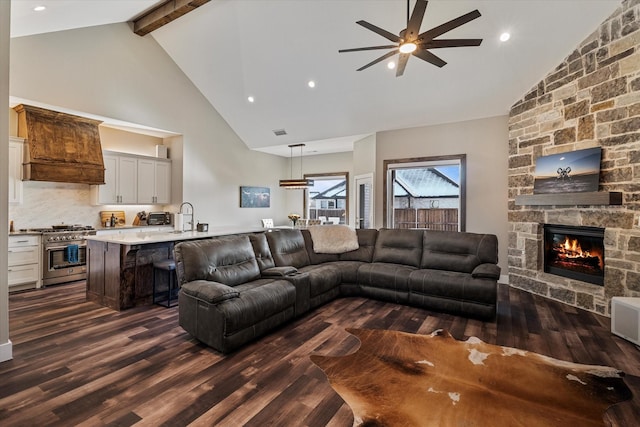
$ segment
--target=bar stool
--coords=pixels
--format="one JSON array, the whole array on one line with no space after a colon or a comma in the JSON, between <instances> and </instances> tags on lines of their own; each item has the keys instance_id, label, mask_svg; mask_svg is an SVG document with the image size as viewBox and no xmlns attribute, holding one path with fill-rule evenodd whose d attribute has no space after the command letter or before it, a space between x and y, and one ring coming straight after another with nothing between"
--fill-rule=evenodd
<instances>
[{"instance_id":1,"label":"bar stool","mask_svg":"<svg viewBox=\"0 0 640 427\"><path fill-rule=\"evenodd\" d=\"M166 307L172 307L178 304L178 292L175 261L172 258L154 263L153 298L153 303L165 306ZM165 284L167 286L161 286Z\"/></svg>"}]
</instances>

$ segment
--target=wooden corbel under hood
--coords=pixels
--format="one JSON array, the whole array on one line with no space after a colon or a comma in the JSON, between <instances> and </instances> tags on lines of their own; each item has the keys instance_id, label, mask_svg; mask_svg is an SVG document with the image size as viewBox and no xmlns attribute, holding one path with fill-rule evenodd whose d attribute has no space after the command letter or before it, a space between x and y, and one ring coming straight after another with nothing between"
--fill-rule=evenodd
<instances>
[{"instance_id":1,"label":"wooden corbel under hood","mask_svg":"<svg viewBox=\"0 0 640 427\"><path fill-rule=\"evenodd\" d=\"M103 122L73 115L21 104L13 108L18 114L18 136L25 139L26 146L23 167L23 180L95 184L104 184L104 166L98 126Z\"/></svg>"}]
</instances>

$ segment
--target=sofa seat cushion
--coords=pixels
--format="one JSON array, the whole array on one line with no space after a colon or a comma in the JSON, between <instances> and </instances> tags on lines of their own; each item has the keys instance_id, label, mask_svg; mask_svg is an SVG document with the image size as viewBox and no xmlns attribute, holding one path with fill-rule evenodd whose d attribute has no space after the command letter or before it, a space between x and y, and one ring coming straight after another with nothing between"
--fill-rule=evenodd
<instances>
[{"instance_id":1,"label":"sofa seat cushion","mask_svg":"<svg viewBox=\"0 0 640 427\"><path fill-rule=\"evenodd\" d=\"M341 271L339 267L333 263L324 263L326 264L310 265L299 269L299 273L307 273L309 276L309 295L311 298L325 293L333 289L338 288L341 282Z\"/></svg>"},{"instance_id":2,"label":"sofa seat cushion","mask_svg":"<svg viewBox=\"0 0 640 427\"><path fill-rule=\"evenodd\" d=\"M408 292L409 288L408 284L410 275L418 268L410 266L390 263L375 262L370 264L364 264L359 267L357 274L357 282L362 286L372 287L400 292Z\"/></svg>"},{"instance_id":3,"label":"sofa seat cushion","mask_svg":"<svg viewBox=\"0 0 640 427\"><path fill-rule=\"evenodd\" d=\"M337 261L330 263L339 269L341 273L341 283L349 283L353 284L357 283L357 278L358 270L362 265L369 264L361 261Z\"/></svg>"},{"instance_id":4,"label":"sofa seat cushion","mask_svg":"<svg viewBox=\"0 0 640 427\"><path fill-rule=\"evenodd\" d=\"M236 298L230 299L215 305L215 309L222 312L225 324L223 329L227 336L258 323L276 314L293 308L295 304L295 288L292 284L285 280L260 279L234 287L240 295Z\"/></svg>"},{"instance_id":5,"label":"sofa seat cushion","mask_svg":"<svg viewBox=\"0 0 640 427\"><path fill-rule=\"evenodd\" d=\"M409 278L409 284L410 300L415 301L423 296L441 297L459 301L471 301L475 302L495 305L497 297L497 285L495 280L473 278L471 274L449 271L429 269L422 269L412 272Z\"/></svg>"}]
</instances>

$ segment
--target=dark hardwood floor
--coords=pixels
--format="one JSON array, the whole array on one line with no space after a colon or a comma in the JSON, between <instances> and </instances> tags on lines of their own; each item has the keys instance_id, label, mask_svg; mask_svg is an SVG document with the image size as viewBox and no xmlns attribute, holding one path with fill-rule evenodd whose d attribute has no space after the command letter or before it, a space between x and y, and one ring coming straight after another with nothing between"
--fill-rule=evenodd
<instances>
[{"instance_id":1,"label":"dark hardwood floor","mask_svg":"<svg viewBox=\"0 0 640 427\"><path fill-rule=\"evenodd\" d=\"M178 325L178 308L143 307L117 312L86 301L83 282L10 295L10 336L13 342L14 360L0 363L0 426L84 425L89 426L167 425L222 426L350 426L353 422L351 411L329 385L322 371L312 364L308 356L313 353L340 355L356 350L358 341L344 330L348 327L392 329L425 334L439 328L447 329L459 340L473 335L489 343L520 348L579 363L613 366L628 373L626 382L634 392L634 399L608 409L605 420L615 426L635 426L640 417L640 350L630 343L610 334L609 319L500 285L498 315L495 322L484 322L361 298L339 299L287 325L230 355L224 356L190 338ZM502 425L492 419L490 425Z\"/></svg>"}]
</instances>

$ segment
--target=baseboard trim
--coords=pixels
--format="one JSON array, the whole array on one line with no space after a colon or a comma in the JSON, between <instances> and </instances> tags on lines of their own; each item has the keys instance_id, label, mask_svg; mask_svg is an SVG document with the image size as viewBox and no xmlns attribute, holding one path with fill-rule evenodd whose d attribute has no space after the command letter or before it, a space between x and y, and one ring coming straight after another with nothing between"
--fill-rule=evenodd
<instances>
[{"instance_id":1,"label":"baseboard trim","mask_svg":"<svg viewBox=\"0 0 640 427\"><path fill-rule=\"evenodd\" d=\"M509 275L507 274L501 274L499 279L498 282L498 283L503 284L509 284Z\"/></svg>"},{"instance_id":2,"label":"baseboard trim","mask_svg":"<svg viewBox=\"0 0 640 427\"><path fill-rule=\"evenodd\" d=\"M11 340L7 340L9 341L0 345L0 362L2 362L13 359L12 352L12 344Z\"/></svg>"}]
</instances>

